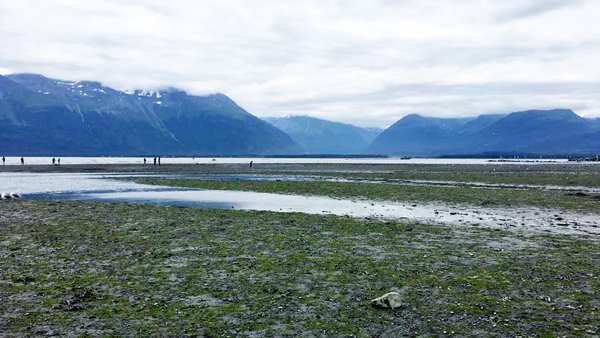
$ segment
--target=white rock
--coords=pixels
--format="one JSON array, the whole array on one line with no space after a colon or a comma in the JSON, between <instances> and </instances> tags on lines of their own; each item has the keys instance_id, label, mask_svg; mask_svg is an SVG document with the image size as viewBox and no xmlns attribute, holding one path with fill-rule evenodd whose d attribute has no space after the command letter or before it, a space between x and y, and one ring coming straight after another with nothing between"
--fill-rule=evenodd
<instances>
[{"instance_id":1,"label":"white rock","mask_svg":"<svg viewBox=\"0 0 600 338\"><path fill-rule=\"evenodd\" d=\"M402 298L400 294L396 292L391 292L375 299L371 300L371 305L376 307L385 308L395 309L401 307L402 305Z\"/></svg>"}]
</instances>

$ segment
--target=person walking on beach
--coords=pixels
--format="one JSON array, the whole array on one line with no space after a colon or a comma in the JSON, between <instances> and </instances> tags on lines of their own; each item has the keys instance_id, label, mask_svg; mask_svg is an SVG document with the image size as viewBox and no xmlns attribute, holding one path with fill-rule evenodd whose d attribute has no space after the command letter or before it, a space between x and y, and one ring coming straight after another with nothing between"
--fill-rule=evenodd
<instances>
[{"instance_id":1,"label":"person walking on beach","mask_svg":"<svg viewBox=\"0 0 600 338\"><path fill-rule=\"evenodd\" d=\"M158 160L158 165L161 165L161 158L159 155Z\"/></svg>"},{"instance_id":2,"label":"person walking on beach","mask_svg":"<svg viewBox=\"0 0 600 338\"><path fill-rule=\"evenodd\" d=\"M52 158L52 165L55 165L55 158Z\"/></svg>"},{"instance_id":3,"label":"person walking on beach","mask_svg":"<svg viewBox=\"0 0 600 338\"><path fill-rule=\"evenodd\" d=\"M3 165L5 165L5 157L4 156L2 157Z\"/></svg>"},{"instance_id":4,"label":"person walking on beach","mask_svg":"<svg viewBox=\"0 0 600 338\"><path fill-rule=\"evenodd\" d=\"M158 158L154 157L154 165L158 164L157 163L157 159Z\"/></svg>"},{"instance_id":5,"label":"person walking on beach","mask_svg":"<svg viewBox=\"0 0 600 338\"><path fill-rule=\"evenodd\" d=\"M60 159L59 157L57 161L58 165L59 167L60 165Z\"/></svg>"},{"instance_id":6,"label":"person walking on beach","mask_svg":"<svg viewBox=\"0 0 600 338\"><path fill-rule=\"evenodd\" d=\"M250 161L250 163L249 167L252 168L253 164L253 161Z\"/></svg>"},{"instance_id":7,"label":"person walking on beach","mask_svg":"<svg viewBox=\"0 0 600 338\"><path fill-rule=\"evenodd\" d=\"M24 159L22 156L20 160L21 161L21 165L24 165Z\"/></svg>"},{"instance_id":8,"label":"person walking on beach","mask_svg":"<svg viewBox=\"0 0 600 338\"><path fill-rule=\"evenodd\" d=\"M146 163L146 158L144 158L143 160L144 166Z\"/></svg>"}]
</instances>

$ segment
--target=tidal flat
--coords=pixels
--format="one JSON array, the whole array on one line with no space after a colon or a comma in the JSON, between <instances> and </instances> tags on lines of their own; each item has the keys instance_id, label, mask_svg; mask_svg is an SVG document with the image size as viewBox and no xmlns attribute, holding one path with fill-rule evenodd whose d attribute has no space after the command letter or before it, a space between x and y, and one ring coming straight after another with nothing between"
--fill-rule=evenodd
<instances>
[{"instance_id":1,"label":"tidal flat","mask_svg":"<svg viewBox=\"0 0 600 338\"><path fill-rule=\"evenodd\" d=\"M342 216L258 211L221 210L123 203L41 200L20 200L0 202L0 336L248 336L360 336L597 336L600 332L600 236L594 234L514 231L476 226L457 226ZM421 201L441 201L453 205L481 205L482 197L497 199L486 207L524 207L542 205L552 211L574 210L600 216L596 194L578 194L574 191L544 191L537 189L478 189L470 187L446 187L431 196L426 187L416 187L412 196L400 187L373 188L370 183L173 180L152 178L154 184L195 184L205 189L241 189L241 184L255 184L246 189L298 194L303 189L308 194L352 198L410 201L421 195ZM414 171L413 175L429 175L432 171L471 175L496 175L491 168L517 180L525 172L532 184L545 184L531 170L559 185L559 177L574 177L582 186L595 187L598 167L541 165L521 168L513 165L467 166L462 169L452 166L304 165L299 164L251 168L242 165L126 166L48 168L58 172L148 172L222 175L228 173L252 175L278 173L348 175L379 174ZM393 290L401 294L403 305L395 310L372 308L370 300ZM517 198L523 191L529 194L550 193L555 195ZM384 195L399 188L400 195ZM478 191L492 191L478 196Z\"/></svg>"},{"instance_id":2,"label":"tidal flat","mask_svg":"<svg viewBox=\"0 0 600 338\"><path fill-rule=\"evenodd\" d=\"M9 336L38 336L55 335L78 336L350 336L446 335L501 336L591 336L599 333L600 245L597 240L584 236L542 234L526 236L515 232L487 229L384 222L344 217L102 203L43 201L14 201L0 204L0 271L0 331ZM405 300L401 309L389 310L373 308L368 301L390 291L398 291Z\"/></svg>"},{"instance_id":3,"label":"tidal flat","mask_svg":"<svg viewBox=\"0 0 600 338\"><path fill-rule=\"evenodd\" d=\"M521 207L525 206L559 208L580 211L600 212L600 192L591 194L566 192L562 190L556 191L550 191L539 189L486 189L467 187L454 187L408 186L374 183L347 182L273 181L237 180L210 180L166 178L136 178L135 181L146 184L175 187L195 188L215 190L255 191L269 193L321 196L339 198L359 198L386 201L426 202L435 201L458 205Z\"/></svg>"}]
</instances>

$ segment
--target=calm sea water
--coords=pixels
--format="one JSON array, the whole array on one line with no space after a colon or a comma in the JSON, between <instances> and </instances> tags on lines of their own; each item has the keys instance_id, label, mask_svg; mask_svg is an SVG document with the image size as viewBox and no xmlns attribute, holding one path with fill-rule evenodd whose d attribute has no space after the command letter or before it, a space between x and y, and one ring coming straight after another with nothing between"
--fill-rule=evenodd
<instances>
[{"instance_id":1,"label":"calm sea water","mask_svg":"<svg viewBox=\"0 0 600 338\"><path fill-rule=\"evenodd\" d=\"M499 162L495 159L452 159L420 158L404 159L392 157L388 158L214 158L198 157L194 158L190 157L163 157L160 164L205 164L216 163L231 164L248 163L252 161L256 164L337 164L345 163L356 164L400 164L404 163L409 164L495 164L499 163L532 164L559 163L564 163L569 162L565 159L530 159L510 160L507 162ZM143 164L143 157L60 157L61 165L84 164ZM24 157L25 165L48 165L52 164L52 157ZM20 164L20 157L6 157L6 165L16 165ZM153 158L147 157L147 164L152 164Z\"/></svg>"}]
</instances>

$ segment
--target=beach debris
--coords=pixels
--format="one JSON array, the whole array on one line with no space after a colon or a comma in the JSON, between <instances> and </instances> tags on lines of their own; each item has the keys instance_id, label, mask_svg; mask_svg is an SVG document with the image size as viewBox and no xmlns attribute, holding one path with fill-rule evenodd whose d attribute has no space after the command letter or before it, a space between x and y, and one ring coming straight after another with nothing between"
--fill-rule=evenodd
<instances>
[{"instance_id":1,"label":"beach debris","mask_svg":"<svg viewBox=\"0 0 600 338\"><path fill-rule=\"evenodd\" d=\"M395 309L400 307L403 305L402 298L400 294L396 292L389 292L380 297L371 300L371 305L376 307L383 308Z\"/></svg>"}]
</instances>

